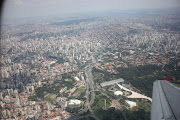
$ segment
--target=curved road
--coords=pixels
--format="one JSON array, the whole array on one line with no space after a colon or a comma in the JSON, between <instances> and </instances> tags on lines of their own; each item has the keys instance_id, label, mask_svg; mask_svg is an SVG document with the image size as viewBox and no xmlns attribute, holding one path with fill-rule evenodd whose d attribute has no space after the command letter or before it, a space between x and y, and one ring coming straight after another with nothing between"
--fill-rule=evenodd
<instances>
[{"instance_id":1,"label":"curved road","mask_svg":"<svg viewBox=\"0 0 180 120\"><path fill-rule=\"evenodd\" d=\"M147 99L152 102L152 99L149 97L145 96L141 94L128 89L127 88L122 86L123 85L117 84L121 89L128 91L132 93L130 96L126 96L129 98L142 98Z\"/></svg>"}]
</instances>

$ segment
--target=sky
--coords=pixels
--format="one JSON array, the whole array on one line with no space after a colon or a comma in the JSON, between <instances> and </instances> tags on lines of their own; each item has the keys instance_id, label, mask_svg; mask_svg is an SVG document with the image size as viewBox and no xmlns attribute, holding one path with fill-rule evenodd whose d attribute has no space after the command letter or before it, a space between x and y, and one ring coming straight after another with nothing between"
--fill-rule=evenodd
<instances>
[{"instance_id":1,"label":"sky","mask_svg":"<svg viewBox=\"0 0 180 120\"><path fill-rule=\"evenodd\" d=\"M4 5L3 12L3 17L8 18L23 17L40 16L44 16L60 14L74 13L79 12L77 13L86 12L100 11L119 10L128 10L135 9L154 8L165 8L176 7L180 7L180 0L4 0L6 1Z\"/></svg>"}]
</instances>

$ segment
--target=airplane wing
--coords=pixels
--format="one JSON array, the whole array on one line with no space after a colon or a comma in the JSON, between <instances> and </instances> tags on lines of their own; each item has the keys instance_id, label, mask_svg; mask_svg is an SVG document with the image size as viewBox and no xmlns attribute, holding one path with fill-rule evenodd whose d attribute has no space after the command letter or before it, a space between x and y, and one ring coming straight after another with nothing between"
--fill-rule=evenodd
<instances>
[{"instance_id":1,"label":"airplane wing","mask_svg":"<svg viewBox=\"0 0 180 120\"><path fill-rule=\"evenodd\" d=\"M180 88L176 87L169 82L167 82L171 79L166 78L168 79L162 80L158 80L153 83L153 93L152 98L151 115L151 120L180 120Z\"/></svg>"}]
</instances>

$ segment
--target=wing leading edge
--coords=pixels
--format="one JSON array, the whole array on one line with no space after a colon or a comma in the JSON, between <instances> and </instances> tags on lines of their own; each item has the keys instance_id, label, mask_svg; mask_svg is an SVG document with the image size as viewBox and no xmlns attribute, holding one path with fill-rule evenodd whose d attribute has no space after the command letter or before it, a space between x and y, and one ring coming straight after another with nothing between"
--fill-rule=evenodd
<instances>
[{"instance_id":1,"label":"wing leading edge","mask_svg":"<svg viewBox=\"0 0 180 120\"><path fill-rule=\"evenodd\" d=\"M153 83L153 90L152 101L151 116L151 120L180 120L180 89L177 87L176 87L170 83L166 81L162 80L158 80Z\"/></svg>"}]
</instances>

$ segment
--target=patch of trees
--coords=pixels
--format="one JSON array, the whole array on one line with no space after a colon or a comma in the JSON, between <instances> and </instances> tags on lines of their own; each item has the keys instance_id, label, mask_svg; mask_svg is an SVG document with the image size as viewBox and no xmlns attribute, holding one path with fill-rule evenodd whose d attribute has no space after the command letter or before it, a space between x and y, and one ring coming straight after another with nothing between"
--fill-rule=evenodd
<instances>
[{"instance_id":1,"label":"patch of trees","mask_svg":"<svg viewBox=\"0 0 180 120\"><path fill-rule=\"evenodd\" d=\"M108 110L104 110L100 109L97 110L96 113L97 114L99 119L104 120L121 120L122 119L123 120L124 118L121 112L119 111L121 110L117 110L114 108L109 108Z\"/></svg>"},{"instance_id":2,"label":"patch of trees","mask_svg":"<svg viewBox=\"0 0 180 120\"><path fill-rule=\"evenodd\" d=\"M151 105L151 103L144 100L138 100L136 99L135 101L137 104L138 105L129 110L128 109L124 109L124 111L126 115L128 120L150 120Z\"/></svg>"},{"instance_id":3,"label":"patch of trees","mask_svg":"<svg viewBox=\"0 0 180 120\"><path fill-rule=\"evenodd\" d=\"M135 87L140 90L148 96L150 96L151 98L152 94L153 82L157 80L162 80L168 77L173 76L173 78L172 82L180 83L179 82L178 80L180 79L179 72L180 68L178 66L175 71L175 69L174 66L169 64L170 65L165 65L164 67L160 66L152 65L140 66L136 67L124 68L118 68L119 74L116 75L117 78L122 78L126 80L132 84ZM169 71L170 67L173 71Z\"/></svg>"},{"instance_id":4,"label":"patch of trees","mask_svg":"<svg viewBox=\"0 0 180 120\"><path fill-rule=\"evenodd\" d=\"M86 116L88 117L81 118L78 120L96 120L96 119L90 116Z\"/></svg>"},{"instance_id":5,"label":"patch of trees","mask_svg":"<svg viewBox=\"0 0 180 120\"><path fill-rule=\"evenodd\" d=\"M99 116L99 114L102 112L99 112L102 108L104 105L104 100L106 99L107 106L110 106L110 99L105 96L106 95L98 94L100 95L96 95L96 97L92 106L92 108L95 114Z\"/></svg>"},{"instance_id":6,"label":"patch of trees","mask_svg":"<svg viewBox=\"0 0 180 120\"><path fill-rule=\"evenodd\" d=\"M72 107L66 107L66 111L72 113L78 113L78 111L79 111L81 107L76 107L70 108Z\"/></svg>"},{"instance_id":7,"label":"patch of trees","mask_svg":"<svg viewBox=\"0 0 180 120\"><path fill-rule=\"evenodd\" d=\"M74 83L75 83L74 77L73 79L71 76L72 75L64 74L62 75L62 79L59 83L65 87L66 85L67 89L68 89L72 88ZM68 81L68 79L69 79L69 80Z\"/></svg>"},{"instance_id":8,"label":"patch of trees","mask_svg":"<svg viewBox=\"0 0 180 120\"><path fill-rule=\"evenodd\" d=\"M119 73L117 74L109 74L109 73L95 68L93 69L93 73L102 73L104 74L103 78L99 78L99 79L103 79L103 81L109 81L113 79L123 78L124 80L129 82L135 87L145 94L146 95L150 97L152 96L153 82L157 80L162 80L171 76L173 76L171 82L175 83L180 84L180 76L179 72L180 70L180 66L176 65L179 63L176 61L172 61L170 64L162 66L152 65L148 65L135 67L123 68L117 68L117 69Z\"/></svg>"},{"instance_id":9,"label":"patch of trees","mask_svg":"<svg viewBox=\"0 0 180 120\"><path fill-rule=\"evenodd\" d=\"M28 100L34 101L38 101L36 94L35 96L30 96L29 95Z\"/></svg>"},{"instance_id":10,"label":"patch of trees","mask_svg":"<svg viewBox=\"0 0 180 120\"><path fill-rule=\"evenodd\" d=\"M172 76L173 77L171 81L172 82L178 84L180 84L180 66L178 66L179 60L172 60L171 63L164 66L164 72L161 73L161 75L169 77L170 76Z\"/></svg>"},{"instance_id":11,"label":"patch of trees","mask_svg":"<svg viewBox=\"0 0 180 120\"><path fill-rule=\"evenodd\" d=\"M51 87L53 88L47 87L40 87L36 89L35 88L36 96L39 98L44 98L45 95L49 93L56 94L58 94L60 89L62 88L58 86L59 87Z\"/></svg>"},{"instance_id":12,"label":"patch of trees","mask_svg":"<svg viewBox=\"0 0 180 120\"><path fill-rule=\"evenodd\" d=\"M99 78L98 78L94 81L99 83L105 81L109 81L117 78L113 75L105 71L99 70L101 69L93 68L92 71L93 76L98 73L102 73L105 75L103 77Z\"/></svg>"},{"instance_id":13,"label":"patch of trees","mask_svg":"<svg viewBox=\"0 0 180 120\"><path fill-rule=\"evenodd\" d=\"M145 112L145 110L144 109L140 109L137 111L129 111L127 112L126 110L126 112L128 119L129 120L150 120L150 112Z\"/></svg>"}]
</instances>

